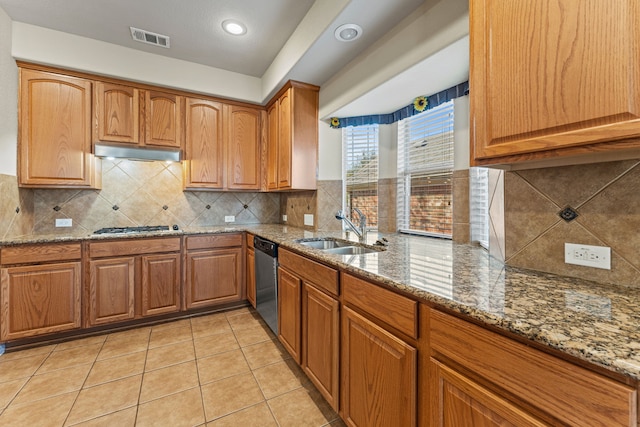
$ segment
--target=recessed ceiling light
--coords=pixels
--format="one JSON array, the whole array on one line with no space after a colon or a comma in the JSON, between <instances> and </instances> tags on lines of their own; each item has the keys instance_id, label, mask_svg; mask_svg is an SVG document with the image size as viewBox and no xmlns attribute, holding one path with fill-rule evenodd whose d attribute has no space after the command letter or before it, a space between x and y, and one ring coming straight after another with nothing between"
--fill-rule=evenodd
<instances>
[{"instance_id":1,"label":"recessed ceiling light","mask_svg":"<svg viewBox=\"0 0 640 427\"><path fill-rule=\"evenodd\" d=\"M222 28L228 33L234 35L242 35L246 33L247 29L245 25L238 21L234 20L225 20L222 24Z\"/></svg>"},{"instance_id":2,"label":"recessed ceiling light","mask_svg":"<svg viewBox=\"0 0 640 427\"><path fill-rule=\"evenodd\" d=\"M362 34L363 30L359 25L353 24L343 24L335 30L334 34L337 40L344 42L349 42L358 39Z\"/></svg>"}]
</instances>

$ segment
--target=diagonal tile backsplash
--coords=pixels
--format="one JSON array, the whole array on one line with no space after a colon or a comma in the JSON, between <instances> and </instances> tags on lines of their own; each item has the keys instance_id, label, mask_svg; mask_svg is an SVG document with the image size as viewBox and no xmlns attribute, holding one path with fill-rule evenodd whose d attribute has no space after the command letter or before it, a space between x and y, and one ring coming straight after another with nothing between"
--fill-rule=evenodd
<instances>
[{"instance_id":1,"label":"diagonal tile backsplash","mask_svg":"<svg viewBox=\"0 0 640 427\"><path fill-rule=\"evenodd\" d=\"M518 171L504 173L504 208L490 212L492 222L504 220L504 260L509 265L554 273L601 282L640 287L640 226L640 159L612 162ZM612 247L612 269L607 270L564 264L564 242ZM560 218L558 213L568 205L578 213L578 218L568 222Z\"/></svg>"},{"instance_id":2,"label":"diagonal tile backsplash","mask_svg":"<svg viewBox=\"0 0 640 427\"><path fill-rule=\"evenodd\" d=\"M167 164L163 162L144 162L128 160L103 161L103 190L71 190L41 189L33 190L34 208L33 229L35 233L54 234L80 234L89 233L102 227L177 224L182 227L225 225L224 216L233 215L237 224L272 223L280 221L280 195L275 193L244 192L240 193L220 192L182 192L182 169L179 163ZM55 218L70 218L74 221L72 229L55 227Z\"/></svg>"}]
</instances>

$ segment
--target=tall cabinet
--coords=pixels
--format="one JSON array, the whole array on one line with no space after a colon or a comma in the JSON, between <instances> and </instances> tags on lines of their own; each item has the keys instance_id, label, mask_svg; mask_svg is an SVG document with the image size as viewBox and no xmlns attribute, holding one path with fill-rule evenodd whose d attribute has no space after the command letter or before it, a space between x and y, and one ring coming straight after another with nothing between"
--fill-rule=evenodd
<instances>
[{"instance_id":1,"label":"tall cabinet","mask_svg":"<svg viewBox=\"0 0 640 427\"><path fill-rule=\"evenodd\" d=\"M579 2L571 0L471 0L470 5L470 63L471 157L472 165L499 164L635 148L640 148L640 99L637 95L637 88L640 84L640 26L636 25L640 17L640 5L634 0Z\"/></svg>"},{"instance_id":2,"label":"tall cabinet","mask_svg":"<svg viewBox=\"0 0 640 427\"><path fill-rule=\"evenodd\" d=\"M99 160L95 159L91 151L91 140L92 82L85 79L36 70L20 68L20 91L18 162L19 185L23 187L78 188L101 188L101 172Z\"/></svg>"},{"instance_id":3,"label":"tall cabinet","mask_svg":"<svg viewBox=\"0 0 640 427\"><path fill-rule=\"evenodd\" d=\"M316 189L318 145L318 87L300 82L289 81L267 105L268 124L267 173L267 190L287 190Z\"/></svg>"}]
</instances>

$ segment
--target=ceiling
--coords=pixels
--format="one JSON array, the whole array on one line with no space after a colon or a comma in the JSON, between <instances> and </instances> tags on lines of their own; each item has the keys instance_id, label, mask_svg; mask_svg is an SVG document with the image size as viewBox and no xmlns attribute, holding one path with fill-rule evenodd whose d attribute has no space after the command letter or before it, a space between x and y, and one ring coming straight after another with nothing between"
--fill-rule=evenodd
<instances>
[{"instance_id":1,"label":"ceiling","mask_svg":"<svg viewBox=\"0 0 640 427\"><path fill-rule=\"evenodd\" d=\"M284 78L303 81L321 86L352 60L372 45L401 21L423 4L423 0L353 0L346 2L323 0L109 0L0 0L0 6L12 20L73 34L147 52L170 57L255 77L263 77L294 33L301 33L311 40L306 51L291 63ZM468 73L468 39L436 55L446 56L456 64L456 73L437 68L441 58L430 58L341 109L335 114L340 117L391 112L407 104L418 94L430 94L464 81ZM171 37L169 49L133 41L130 26ZM346 23L359 24L364 30L361 38L349 43L337 41L333 34L337 27ZM222 31L221 22L227 19L234 19L244 23L248 30L244 36L232 36ZM347 3L341 10L324 10L324 14L333 13L331 22L318 28L309 17L320 16L321 8L337 4L341 7Z\"/></svg>"}]
</instances>

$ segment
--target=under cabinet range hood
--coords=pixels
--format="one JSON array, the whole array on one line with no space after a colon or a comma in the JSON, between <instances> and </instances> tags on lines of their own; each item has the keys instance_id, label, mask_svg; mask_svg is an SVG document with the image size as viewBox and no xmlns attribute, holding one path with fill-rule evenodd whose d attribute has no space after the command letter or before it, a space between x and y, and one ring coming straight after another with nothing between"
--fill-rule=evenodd
<instances>
[{"instance_id":1,"label":"under cabinet range hood","mask_svg":"<svg viewBox=\"0 0 640 427\"><path fill-rule=\"evenodd\" d=\"M167 161L180 162L180 150L166 150L143 148L120 146L116 146L101 144L94 144L94 154L96 157L107 158L121 158L134 160L153 161Z\"/></svg>"}]
</instances>

